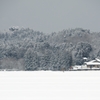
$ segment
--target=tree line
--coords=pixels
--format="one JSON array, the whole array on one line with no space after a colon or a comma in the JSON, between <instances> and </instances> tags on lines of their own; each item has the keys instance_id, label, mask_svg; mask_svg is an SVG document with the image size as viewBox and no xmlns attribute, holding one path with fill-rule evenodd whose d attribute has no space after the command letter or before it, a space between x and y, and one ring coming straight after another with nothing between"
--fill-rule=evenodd
<instances>
[{"instance_id":1,"label":"tree line","mask_svg":"<svg viewBox=\"0 0 100 100\"><path fill-rule=\"evenodd\" d=\"M26 28L18 28L11 27L8 31L2 32L0 32L0 69L17 70L33 71L34 70L69 70L70 67L76 65L82 65L84 62L84 57L87 57L87 60L91 60L95 58L100 56L100 32L90 32L90 30L79 28L73 29L69 29L63 30L59 32L53 32L50 34L45 34L42 32L32 30L34 29Z\"/></svg>"}]
</instances>

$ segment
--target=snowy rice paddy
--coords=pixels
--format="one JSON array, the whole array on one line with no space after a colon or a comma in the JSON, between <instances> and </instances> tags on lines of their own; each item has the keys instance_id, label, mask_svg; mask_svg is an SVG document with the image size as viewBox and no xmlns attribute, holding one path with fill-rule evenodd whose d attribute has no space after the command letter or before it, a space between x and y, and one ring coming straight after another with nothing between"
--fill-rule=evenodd
<instances>
[{"instance_id":1,"label":"snowy rice paddy","mask_svg":"<svg viewBox=\"0 0 100 100\"><path fill-rule=\"evenodd\" d=\"M18 72L14 71L10 72L4 71L6 72L1 71L0 74L0 100L100 100L100 71L71 71L63 72L55 71L57 72L47 71L36 71L26 72L20 71Z\"/></svg>"}]
</instances>

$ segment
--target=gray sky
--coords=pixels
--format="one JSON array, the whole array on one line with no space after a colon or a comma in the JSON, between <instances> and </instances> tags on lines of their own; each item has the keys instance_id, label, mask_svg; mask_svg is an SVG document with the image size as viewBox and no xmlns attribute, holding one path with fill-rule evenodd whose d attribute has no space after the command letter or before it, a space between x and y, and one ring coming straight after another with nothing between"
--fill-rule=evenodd
<instances>
[{"instance_id":1,"label":"gray sky","mask_svg":"<svg viewBox=\"0 0 100 100\"><path fill-rule=\"evenodd\" d=\"M47 33L56 32L60 31L64 29L75 28L82 28L89 29L92 31L100 32L100 0L0 0L0 30L8 29L9 27L14 26L24 27L26 28L28 27L38 31L41 31Z\"/></svg>"}]
</instances>

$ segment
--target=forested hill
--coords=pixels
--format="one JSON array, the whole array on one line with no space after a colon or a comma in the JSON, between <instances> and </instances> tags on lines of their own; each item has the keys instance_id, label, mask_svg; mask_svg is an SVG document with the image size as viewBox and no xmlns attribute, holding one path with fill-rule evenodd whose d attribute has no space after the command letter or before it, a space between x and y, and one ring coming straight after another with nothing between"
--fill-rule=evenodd
<instances>
[{"instance_id":1,"label":"forested hill","mask_svg":"<svg viewBox=\"0 0 100 100\"><path fill-rule=\"evenodd\" d=\"M68 29L58 32L59 33L54 32L48 35L41 32L32 30L33 29L25 28L21 28L21 29L11 27L13 28L9 28L9 30L4 32L0 32L0 69L19 70L68 70L70 66L75 65L79 65L83 64L84 60L82 59L85 57L89 58L86 60L90 60L100 56L100 32L90 32L90 30L88 30L80 28L72 29Z\"/></svg>"}]
</instances>

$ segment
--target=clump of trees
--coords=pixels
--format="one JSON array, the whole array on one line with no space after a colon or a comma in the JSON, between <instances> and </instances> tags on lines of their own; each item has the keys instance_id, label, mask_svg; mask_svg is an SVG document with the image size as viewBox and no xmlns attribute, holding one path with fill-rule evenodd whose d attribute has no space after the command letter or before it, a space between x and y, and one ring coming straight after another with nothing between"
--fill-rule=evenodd
<instances>
[{"instance_id":1,"label":"clump of trees","mask_svg":"<svg viewBox=\"0 0 100 100\"><path fill-rule=\"evenodd\" d=\"M84 63L84 58L83 60L84 57L88 58L90 54L90 53L92 50L92 48L90 44L88 43L82 42L78 42L80 43L77 43L76 47L76 51L74 55L74 59L75 65L80 65Z\"/></svg>"},{"instance_id":2,"label":"clump of trees","mask_svg":"<svg viewBox=\"0 0 100 100\"><path fill-rule=\"evenodd\" d=\"M80 65L84 63L84 62L83 58L87 56L88 60L93 59L96 57L100 57L100 50L99 46L100 42L100 33L91 33L90 30L82 29L83 28L69 29L65 30L58 32L59 33L54 32L48 35L41 32L32 30L33 29L25 28L26 29L22 28L20 29L16 27L12 27L8 29L10 30L5 32L0 32L0 69L21 70L31 71L36 70L69 70L69 68L73 65Z\"/></svg>"}]
</instances>

